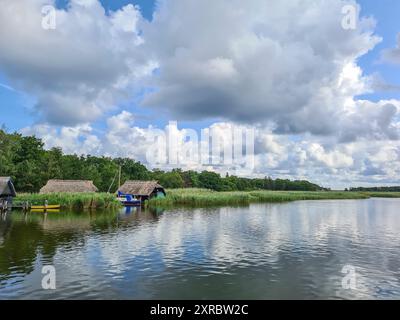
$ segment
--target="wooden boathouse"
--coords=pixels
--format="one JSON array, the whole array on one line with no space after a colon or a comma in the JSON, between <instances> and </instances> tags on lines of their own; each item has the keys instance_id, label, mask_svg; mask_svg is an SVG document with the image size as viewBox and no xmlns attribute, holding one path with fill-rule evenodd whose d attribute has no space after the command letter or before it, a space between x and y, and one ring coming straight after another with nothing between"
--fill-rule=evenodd
<instances>
[{"instance_id":1,"label":"wooden boathouse","mask_svg":"<svg viewBox=\"0 0 400 320\"><path fill-rule=\"evenodd\" d=\"M16 193L15 188L12 181L10 177L0 177L0 211L5 211L9 208L11 208L13 198L17 197L16 196Z\"/></svg>"},{"instance_id":2,"label":"wooden boathouse","mask_svg":"<svg viewBox=\"0 0 400 320\"><path fill-rule=\"evenodd\" d=\"M161 197L165 197L166 195L165 189L156 181L126 181L118 190L118 192L126 195L130 195L139 200L143 202L152 198Z\"/></svg>"},{"instance_id":3,"label":"wooden boathouse","mask_svg":"<svg viewBox=\"0 0 400 320\"><path fill-rule=\"evenodd\" d=\"M49 180L45 186L40 189L40 194L61 193L93 193L98 192L98 188L94 185L92 181L84 180Z\"/></svg>"}]
</instances>

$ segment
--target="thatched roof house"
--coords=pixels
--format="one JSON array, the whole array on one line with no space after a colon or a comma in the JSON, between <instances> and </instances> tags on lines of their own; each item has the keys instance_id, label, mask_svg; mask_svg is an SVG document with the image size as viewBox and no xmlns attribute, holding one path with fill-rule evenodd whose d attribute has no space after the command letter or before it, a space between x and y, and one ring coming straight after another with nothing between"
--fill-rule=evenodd
<instances>
[{"instance_id":1,"label":"thatched roof house","mask_svg":"<svg viewBox=\"0 0 400 320\"><path fill-rule=\"evenodd\" d=\"M14 186L10 177L0 177L0 198L16 197L16 192Z\"/></svg>"},{"instance_id":2,"label":"thatched roof house","mask_svg":"<svg viewBox=\"0 0 400 320\"><path fill-rule=\"evenodd\" d=\"M141 199L148 199L154 197L161 196L159 195L165 196L166 194L165 189L156 181L127 181L117 190L125 194L129 194Z\"/></svg>"},{"instance_id":3,"label":"thatched roof house","mask_svg":"<svg viewBox=\"0 0 400 320\"><path fill-rule=\"evenodd\" d=\"M97 192L98 188L94 185L92 181L80 180L49 180L47 183L40 191L41 194L56 193L90 193Z\"/></svg>"}]
</instances>

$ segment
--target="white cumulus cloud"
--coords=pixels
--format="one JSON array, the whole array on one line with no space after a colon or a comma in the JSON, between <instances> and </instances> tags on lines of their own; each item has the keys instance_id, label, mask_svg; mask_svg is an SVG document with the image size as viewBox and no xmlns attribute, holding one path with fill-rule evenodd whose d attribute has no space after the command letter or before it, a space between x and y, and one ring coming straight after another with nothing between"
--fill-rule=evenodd
<instances>
[{"instance_id":1,"label":"white cumulus cloud","mask_svg":"<svg viewBox=\"0 0 400 320\"><path fill-rule=\"evenodd\" d=\"M37 99L36 109L41 121L54 124L71 125L86 123L97 119L120 102L129 98L136 87L136 81L144 74L151 73L153 64L140 49L143 40L139 34L138 23L142 20L138 7L128 5L108 15L97 0L86 1L70 0L67 10L56 10L56 29L45 30L42 26L42 8L50 1L36 0L2 0L1 4L0 19L0 70L4 73L15 88L23 90Z\"/></svg>"}]
</instances>

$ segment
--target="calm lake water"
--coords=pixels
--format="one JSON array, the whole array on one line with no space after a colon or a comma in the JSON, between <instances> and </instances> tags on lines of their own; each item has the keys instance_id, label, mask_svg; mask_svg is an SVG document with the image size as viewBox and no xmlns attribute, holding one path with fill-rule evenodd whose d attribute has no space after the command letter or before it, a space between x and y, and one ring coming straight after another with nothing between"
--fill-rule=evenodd
<instances>
[{"instance_id":1,"label":"calm lake water","mask_svg":"<svg viewBox=\"0 0 400 320\"><path fill-rule=\"evenodd\" d=\"M372 199L367 200L323 201L309 201L280 204L255 204L248 207L207 209L180 209L161 211L143 211L98 213L31 215L13 212L0 220L0 299L79 299L277 299L400 299L400 199ZM42 290L42 266L55 265L57 290ZM355 267L355 275L342 273L345 266L352 272Z\"/></svg>"}]
</instances>

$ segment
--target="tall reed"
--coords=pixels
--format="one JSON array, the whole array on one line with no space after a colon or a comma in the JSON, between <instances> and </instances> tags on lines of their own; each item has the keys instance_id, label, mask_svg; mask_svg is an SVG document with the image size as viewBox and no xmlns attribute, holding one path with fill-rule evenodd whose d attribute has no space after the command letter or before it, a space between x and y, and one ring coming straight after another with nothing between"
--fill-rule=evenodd
<instances>
[{"instance_id":1,"label":"tall reed","mask_svg":"<svg viewBox=\"0 0 400 320\"><path fill-rule=\"evenodd\" d=\"M171 190L167 190L167 197L159 199L153 199L148 202L149 206L162 206L184 205L195 206L230 205L236 205L263 202L284 202L302 200L324 200L347 199L366 199L370 197L368 194L359 192L330 191L324 192L286 191L263 191L233 192L218 192L202 189L175 189ZM398 195L400 198L400 193Z\"/></svg>"},{"instance_id":2,"label":"tall reed","mask_svg":"<svg viewBox=\"0 0 400 320\"><path fill-rule=\"evenodd\" d=\"M19 194L15 200L17 202L28 202L33 205L44 205L46 199L49 205L61 205L62 208L67 209L99 209L116 208L121 205L117 200L115 194L101 193L53 193L49 194Z\"/></svg>"}]
</instances>

